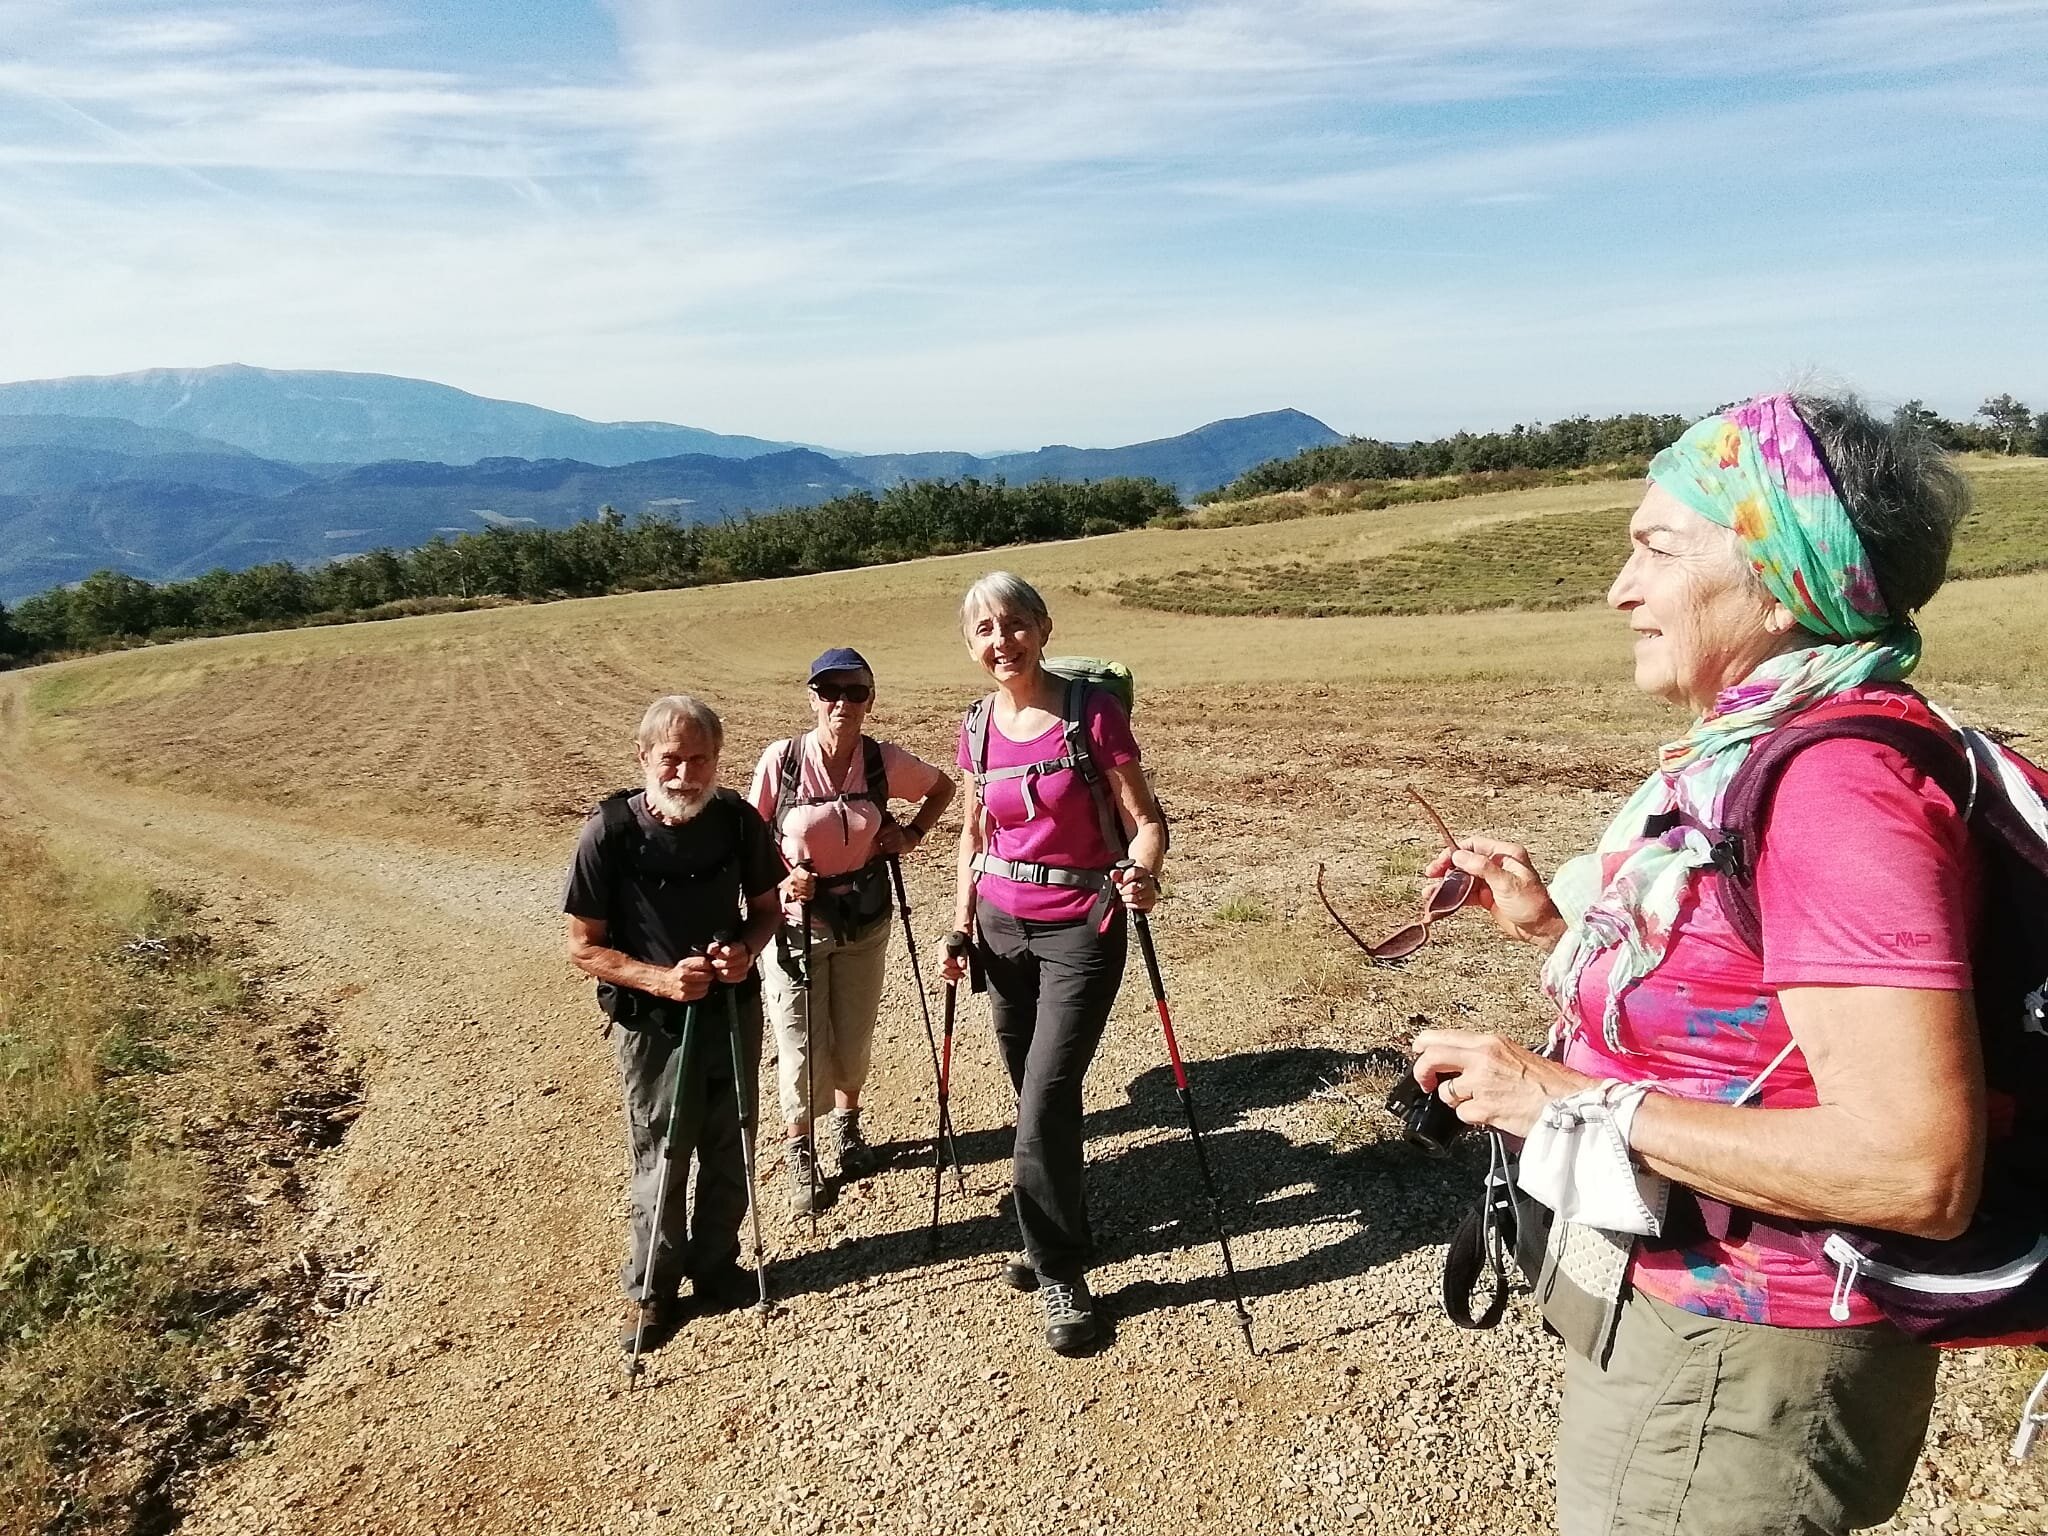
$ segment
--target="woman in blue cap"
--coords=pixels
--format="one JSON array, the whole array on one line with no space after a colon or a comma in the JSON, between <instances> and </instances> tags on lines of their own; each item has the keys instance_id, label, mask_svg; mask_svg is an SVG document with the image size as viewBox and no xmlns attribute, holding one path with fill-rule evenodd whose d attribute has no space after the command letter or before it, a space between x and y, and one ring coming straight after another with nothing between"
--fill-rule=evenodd
<instances>
[{"instance_id":1,"label":"woman in blue cap","mask_svg":"<svg viewBox=\"0 0 2048 1536\"><path fill-rule=\"evenodd\" d=\"M755 767L749 798L773 830L790 871L781 888L788 922L762 966L765 1008L775 1036L781 1111L788 1128L787 1160L792 1208L799 1215L815 1215L820 1184L812 1129L819 1114L829 1112L831 1148L841 1180L863 1177L878 1166L860 1127L860 1095L869 1072L887 951L892 895L886 861L919 846L952 799L956 788L946 772L897 746L862 734L876 694L872 669L858 651L840 646L826 651L810 665L808 687L816 729L768 745ZM887 813L891 799L915 803L913 818L901 825ZM808 986L804 976L804 916L808 916Z\"/></svg>"}]
</instances>

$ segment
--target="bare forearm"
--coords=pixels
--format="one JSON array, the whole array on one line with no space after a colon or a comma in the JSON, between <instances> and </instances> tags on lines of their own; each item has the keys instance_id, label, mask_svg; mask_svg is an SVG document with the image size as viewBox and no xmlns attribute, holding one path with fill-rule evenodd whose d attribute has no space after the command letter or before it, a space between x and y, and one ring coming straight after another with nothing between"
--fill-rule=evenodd
<instances>
[{"instance_id":1,"label":"bare forearm","mask_svg":"<svg viewBox=\"0 0 2048 1536\"><path fill-rule=\"evenodd\" d=\"M1795 1219L1868 1226L1929 1236L1952 1236L1974 1207L1979 1159L1968 1124L1910 1126L1860 1115L1838 1105L1776 1110L1740 1108L1652 1093L1645 1098L1630 1135L1631 1147L1639 1163L1676 1182L1736 1206Z\"/></svg>"},{"instance_id":2,"label":"bare forearm","mask_svg":"<svg viewBox=\"0 0 2048 1536\"><path fill-rule=\"evenodd\" d=\"M1166 852L1166 838L1163 822L1146 820L1139 823L1130 843L1128 856L1137 863L1157 875L1161 870Z\"/></svg>"},{"instance_id":3,"label":"bare forearm","mask_svg":"<svg viewBox=\"0 0 2048 1536\"><path fill-rule=\"evenodd\" d=\"M954 927L958 931L971 932L974 912L974 877L972 862L979 850L979 842L974 823L975 819L971 814L963 824L958 844L956 897Z\"/></svg>"},{"instance_id":4,"label":"bare forearm","mask_svg":"<svg viewBox=\"0 0 2048 1536\"><path fill-rule=\"evenodd\" d=\"M572 965L595 980L616 986L658 994L669 969L637 960L621 951L601 945L570 943L568 957Z\"/></svg>"}]
</instances>

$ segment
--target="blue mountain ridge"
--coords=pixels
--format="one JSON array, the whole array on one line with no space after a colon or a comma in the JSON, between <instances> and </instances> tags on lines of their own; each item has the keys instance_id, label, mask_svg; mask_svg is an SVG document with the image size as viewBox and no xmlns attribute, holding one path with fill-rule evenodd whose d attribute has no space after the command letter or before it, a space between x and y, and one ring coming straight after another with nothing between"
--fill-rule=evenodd
<instances>
[{"instance_id":1,"label":"blue mountain ridge","mask_svg":"<svg viewBox=\"0 0 2048 1536\"><path fill-rule=\"evenodd\" d=\"M463 464L405 458L337 465L268 459L218 437L113 417L0 414L0 602L7 603L108 567L160 582L282 559L310 565L380 547L410 548L433 537L503 524L563 527L610 505L629 515L655 511L688 522L716 521L749 511L806 505L918 479L975 477L1021 483L1149 474L1188 494L1226 481L1260 461L1342 438L1299 411L1279 411L1207 424L1189 434L1111 450L1056 447L984 458L957 453L833 457L804 448L776 448L746 457L683 452L612 465L564 456L481 455ZM350 441L329 436L320 451L346 456Z\"/></svg>"}]
</instances>

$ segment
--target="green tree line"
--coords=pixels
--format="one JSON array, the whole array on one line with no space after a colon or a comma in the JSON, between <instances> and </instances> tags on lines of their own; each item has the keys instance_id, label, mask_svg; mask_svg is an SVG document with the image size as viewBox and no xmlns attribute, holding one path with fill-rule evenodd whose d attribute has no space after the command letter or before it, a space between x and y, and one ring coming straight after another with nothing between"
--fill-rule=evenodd
<instances>
[{"instance_id":1,"label":"green tree line","mask_svg":"<svg viewBox=\"0 0 2048 1536\"><path fill-rule=\"evenodd\" d=\"M1505 432L1461 432L1445 438L1401 444L1361 437L1258 465L1224 487L1195 498L1206 503L1233 501L1338 482L1422 479L1482 472L1571 469L1611 465L1626 473L1638 469L1691 424L1684 416L1635 413L1602 418L1573 417L1551 424L1518 424ZM1920 425L1946 450L2048 455L2048 412L2036 413L2008 393L1986 399L1969 422L1948 421L1916 399L1901 407L1898 415Z\"/></svg>"},{"instance_id":2,"label":"green tree line","mask_svg":"<svg viewBox=\"0 0 2048 1536\"><path fill-rule=\"evenodd\" d=\"M1086 484L1043 482L1017 487L972 480L916 483L716 524L686 525L658 513L628 519L612 509L563 529L495 526L401 551L383 549L314 566L275 562L237 571L216 569L190 580L157 584L111 569L0 609L0 662L15 663L42 655L209 634L387 617L502 600L534 601L768 578L861 566L984 547L1078 537L1137 527L1180 508L1177 493L1156 481L1125 478Z\"/></svg>"}]
</instances>

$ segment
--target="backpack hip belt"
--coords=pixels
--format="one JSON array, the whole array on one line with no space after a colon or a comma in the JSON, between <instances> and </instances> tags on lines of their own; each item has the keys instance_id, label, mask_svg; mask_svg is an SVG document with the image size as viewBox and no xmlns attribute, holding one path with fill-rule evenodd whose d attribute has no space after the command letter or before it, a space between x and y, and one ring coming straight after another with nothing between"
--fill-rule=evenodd
<instances>
[{"instance_id":1,"label":"backpack hip belt","mask_svg":"<svg viewBox=\"0 0 2048 1536\"><path fill-rule=\"evenodd\" d=\"M1007 860L985 852L974 856L970 867L976 875L992 875L1024 884L1090 890L1104 895L1113 888L1108 869L1081 869L1035 862Z\"/></svg>"}]
</instances>

